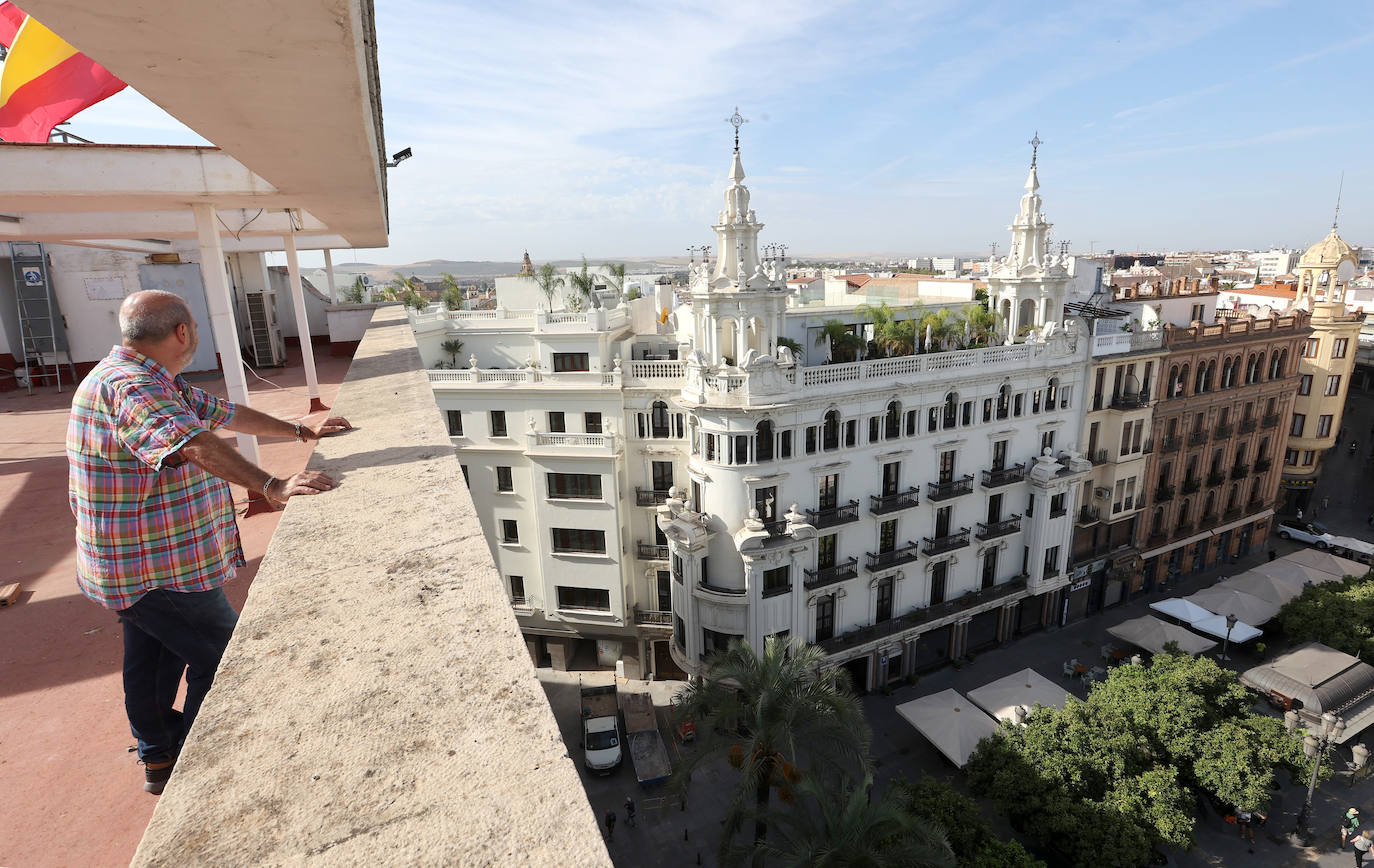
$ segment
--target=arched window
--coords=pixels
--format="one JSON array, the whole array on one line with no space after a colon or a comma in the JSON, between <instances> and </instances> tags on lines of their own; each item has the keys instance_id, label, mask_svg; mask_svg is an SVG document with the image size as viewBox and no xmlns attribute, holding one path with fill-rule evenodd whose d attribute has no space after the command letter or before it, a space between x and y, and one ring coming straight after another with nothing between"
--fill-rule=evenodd
<instances>
[{"instance_id":1,"label":"arched window","mask_svg":"<svg viewBox=\"0 0 1374 868\"><path fill-rule=\"evenodd\" d=\"M1011 404L1011 389L1009 385L1004 385L999 388L996 410L996 418L1000 420L1008 418Z\"/></svg>"},{"instance_id":2,"label":"arched window","mask_svg":"<svg viewBox=\"0 0 1374 868\"><path fill-rule=\"evenodd\" d=\"M884 439L893 439L900 436L901 410L900 403L894 400L888 404L884 422Z\"/></svg>"},{"instance_id":3,"label":"arched window","mask_svg":"<svg viewBox=\"0 0 1374 868\"><path fill-rule=\"evenodd\" d=\"M1230 489L1227 504L1227 512L1229 513L1236 508L1238 504L1239 490L1239 484L1233 484Z\"/></svg>"},{"instance_id":4,"label":"arched window","mask_svg":"<svg viewBox=\"0 0 1374 868\"><path fill-rule=\"evenodd\" d=\"M1153 524L1153 530L1154 534L1161 535L1165 533L1165 511L1163 507L1157 507L1154 513Z\"/></svg>"},{"instance_id":5,"label":"arched window","mask_svg":"<svg viewBox=\"0 0 1374 868\"><path fill-rule=\"evenodd\" d=\"M943 414L942 427L946 429L955 427L957 422L958 410L958 397L957 393L952 392L947 394L945 400L943 408Z\"/></svg>"},{"instance_id":6,"label":"arched window","mask_svg":"<svg viewBox=\"0 0 1374 868\"><path fill-rule=\"evenodd\" d=\"M756 427L756 437L755 456L757 462L771 461L773 457L774 443L774 432L772 423L767 420L761 420Z\"/></svg>"},{"instance_id":7,"label":"arched window","mask_svg":"<svg viewBox=\"0 0 1374 868\"><path fill-rule=\"evenodd\" d=\"M839 448L840 418L838 411L830 410L825 414L822 435L822 449L827 450L833 450Z\"/></svg>"},{"instance_id":8,"label":"arched window","mask_svg":"<svg viewBox=\"0 0 1374 868\"><path fill-rule=\"evenodd\" d=\"M1208 362L1206 366L1206 374L1204 380L1204 391L1209 392L1213 390L1216 377L1216 360L1214 359Z\"/></svg>"},{"instance_id":9,"label":"arched window","mask_svg":"<svg viewBox=\"0 0 1374 868\"><path fill-rule=\"evenodd\" d=\"M652 404L650 417L651 437L656 438L670 438L670 423L667 405L664 401L656 401Z\"/></svg>"},{"instance_id":10,"label":"arched window","mask_svg":"<svg viewBox=\"0 0 1374 868\"><path fill-rule=\"evenodd\" d=\"M1046 391L1046 411L1057 409L1057 405L1059 393L1059 381L1057 377L1053 377L1049 379Z\"/></svg>"},{"instance_id":11,"label":"arched window","mask_svg":"<svg viewBox=\"0 0 1374 868\"><path fill-rule=\"evenodd\" d=\"M1256 363L1256 356L1252 353L1247 357L1246 362L1244 378L1244 383L1249 384L1254 382L1254 371Z\"/></svg>"},{"instance_id":12,"label":"arched window","mask_svg":"<svg viewBox=\"0 0 1374 868\"><path fill-rule=\"evenodd\" d=\"M1180 397L1186 394L1187 385L1189 381L1190 367L1187 363L1180 368L1179 387L1176 397Z\"/></svg>"},{"instance_id":13,"label":"arched window","mask_svg":"<svg viewBox=\"0 0 1374 868\"><path fill-rule=\"evenodd\" d=\"M1286 376L1288 353L1288 349L1284 349L1280 355L1280 361L1278 367L1278 377L1282 378L1282 377Z\"/></svg>"},{"instance_id":14,"label":"arched window","mask_svg":"<svg viewBox=\"0 0 1374 868\"><path fill-rule=\"evenodd\" d=\"M1222 368L1222 373L1220 387L1224 389L1228 388L1232 385L1233 367L1233 360L1229 357L1224 360Z\"/></svg>"},{"instance_id":15,"label":"arched window","mask_svg":"<svg viewBox=\"0 0 1374 868\"><path fill-rule=\"evenodd\" d=\"M1200 363L1195 375L1193 393L1198 394L1205 391L1205 378L1206 368L1205 363Z\"/></svg>"},{"instance_id":16,"label":"arched window","mask_svg":"<svg viewBox=\"0 0 1374 868\"><path fill-rule=\"evenodd\" d=\"M1191 500L1185 499L1181 502L1178 518L1178 525L1181 527L1189 523L1190 501Z\"/></svg>"},{"instance_id":17,"label":"arched window","mask_svg":"<svg viewBox=\"0 0 1374 868\"><path fill-rule=\"evenodd\" d=\"M1209 491L1207 495L1203 512L1203 516L1204 520L1210 519L1215 517L1215 504L1216 496L1215 491Z\"/></svg>"},{"instance_id":18,"label":"arched window","mask_svg":"<svg viewBox=\"0 0 1374 868\"><path fill-rule=\"evenodd\" d=\"M1168 377L1167 392L1168 397L1178 397L1181 393L1181 386L1180 371L1178 365L1173 365L1170 369Z\"/></svg>"},{"instance_id":19,"label":"arched window","mask_svg":"<svg viewBox=\"0 0 1374 868\"><path fill-rule=\"evenodd\" d=\"M1258 354L1257 361L1254 372L1254 378L1252 382L1257 383L1261 381L1261 377L1264 371L1265 365L1265 353L1262 352Z\"/></svg>"}]
</instances>

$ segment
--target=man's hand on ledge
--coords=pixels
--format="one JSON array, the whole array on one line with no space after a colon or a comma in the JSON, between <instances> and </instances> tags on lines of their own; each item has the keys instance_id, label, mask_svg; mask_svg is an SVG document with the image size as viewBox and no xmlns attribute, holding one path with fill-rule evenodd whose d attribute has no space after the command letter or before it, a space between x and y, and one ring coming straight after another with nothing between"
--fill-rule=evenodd
<instances>
[{"instance_id":1,"label":"man's hand on ledge","mask_svg":"<svg viewBox=\"0 0 1374 868\"><path fill-rule=\"evenodd\" d=\"M307 470L284 479L277 479L270 483L264 492L271 501L277 504L284 504L290 497L300 495L315 495L335 488L335 483L331 478L321 472Z\"/></svg>"},{"instance_id":2,"label":"man's hand on ledge","mask_svg":"<svg viewBox=\"0 0 1374 868\"><path fill-rule=\"evenodd\" d=\"M343 417L334 416L326 419L318 426L313 429L306 428L302 430L312 431L313 439L317 439L351 430L353 426Z\"/></svg>"}]
</instances>

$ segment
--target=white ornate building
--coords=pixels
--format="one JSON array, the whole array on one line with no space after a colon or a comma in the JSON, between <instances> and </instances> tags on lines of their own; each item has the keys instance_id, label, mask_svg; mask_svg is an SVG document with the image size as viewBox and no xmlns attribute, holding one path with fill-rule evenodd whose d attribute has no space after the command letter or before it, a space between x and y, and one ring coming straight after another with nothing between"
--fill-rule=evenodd
<instances>
[{"instance_id":1,"label":"white ornate building","mask_svg":"<svg viewBox=\"0 0 1374 868\"><path fill-rule=\"evenodd\" d=\"M1034 166L1013 229L1013 250L988 280L990 297L1013 306L1007 345L804 367L779 343L789 291L779 263L759 258L759 232L737 147L716 226L718 257L693 268L686 299L663 324L648 299L574 315L503 311L431 313L416 317L416 332L426 360L447 360L440 341L461 338L467 366L430 372L437 402L446 413L475 502L533 654L561 666L580 640L598 640L603 659L635 658L642 673L698 672L704 655L738 637L756 643L773 634L817 643L869 688L1052 623L1062 616L1078 491L1092 466L1076 453L1089 340L1061 322L1068 270L1050 254ZM1014 342L1019 324L1034 327L1022 343Z\"/></svg>"}]
</instances>

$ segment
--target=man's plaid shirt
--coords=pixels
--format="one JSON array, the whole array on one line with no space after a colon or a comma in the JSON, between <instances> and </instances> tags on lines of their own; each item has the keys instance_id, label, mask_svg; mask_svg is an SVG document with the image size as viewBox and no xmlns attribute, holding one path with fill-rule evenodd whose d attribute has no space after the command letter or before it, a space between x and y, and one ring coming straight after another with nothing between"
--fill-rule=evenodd
<instances>
[{"instance_id":1,"label":"man's plaid shirt","mask_svg":"<svg viewBox=\"0 0 1374 868\"><path fill-rule=\"evenodd\" d=\"M229 485L178 455L178 450L195 435L223 426L233 418L234 404L198 389L137 351L118 346L85 377L74 398L67 437L70 505L76 517L77 577L81 592L108 609L127 609L149 590L160 588L189 592L209 590L223 585L244 562Z\"/></svg>"}]
</instances>

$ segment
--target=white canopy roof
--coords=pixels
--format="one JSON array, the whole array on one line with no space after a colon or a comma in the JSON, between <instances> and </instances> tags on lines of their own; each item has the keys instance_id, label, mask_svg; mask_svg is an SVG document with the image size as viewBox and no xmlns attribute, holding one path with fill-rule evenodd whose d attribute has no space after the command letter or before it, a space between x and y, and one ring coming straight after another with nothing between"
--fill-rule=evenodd
<instances>
[{"instance_id":1,"label":"white canopy roof","mask_svg":"<svg viewBox=\"0 0 1374 868\"><path fill-rule=\"evenodd\" d=\"M1304 587L1303 583L1295 579L1288 579L1251 572L1247 572L1219 583L1217 587L1240 590L1281 606L1301 594Z\"/></svg>"},{"instance_id":2,"label":"white canopy roof","mask_svg":"<svg viewBox=\"0 0 1374 868\"><path fill-rule=\"evenodd\" d=\"M1227 637L1227 626L1225 617L1186 599L1172 598L1149 604L1150 608L1170 617L1183 621L1193 630L1220 638ZM1230 628L1230 642L1242 643L1262 635L1262 632L1240 619Z\"/></svg>"},{"instance_id":3,"label":"white canopy roof","mask_svg":"<svg viewBox=\"0 0 1374 868\"><path fill-rule=\"evenodd\" d=\"M1232 614L1249 625L1262 625L1276 616L1281 606L1237 589L1218 585L1195 593L1186 599L1191 602L1221 615Z\"/></svg>"},{"instance_id":4,"label":"white canopy roof","mask_svg":"<svg viewBox=\"0 0 1374 868\"><path fill-rule=\"evenodd\" d=\"M1281 559L1314 567L1338 578L1342 578L1347 575L1363 576L1368 572L1368 568L1359 562L1340 557L1316 549L1306 548L1288 555Z\"/></svg>"},{"instance_id":5,"label":"white canopy roof","mask_svg":"<svg viewBox=\"0 0 1374 868\"><path fill-rule=\"evenodd\" d=\"M1183 652L1194 655L1215 648L1218 643L1202 637L1180 626L1162 621L1150 615L1146 615L1108 628L1108 633L1134 645L1155 653L1162 653L1166 643L1175 642Z\"/></svg>"},{"instance_id":6,"label":"white canopy roof","mask_svg":"<svg viewBox=\"0 0 1374 868\"><path fill-rule=\"evenodd\" d=\"M968 699L953 689L946 690L898 705L895 710L957 766L962 768L979 742L997 731L998 723L971 703Z\"/></svg>"},{"instance_id":7,"label":"white canopy roof","mask_svg":"<svg viewBox=\"0 0 1374 868\"><path fill-rule=\"evenodd\" d=\"M969 691L968 698L999 720L1015 721L1014 709L1022 705L1029 713L1037 704L1048 707L1064 707L1069 694L1063 686L1031 669L1027 668Z\"/></svg>"},{"instance_id":8,"label":"white canopy roof","mask_svg":"<svg viewBox=\"0 0 1374 868\"><path fill-rule=\"evenodd\" d=\"M1251 568L1247 573L1259 574L1287 580L1300 582L1305 585L1309 583L1318 584L1339 579L1331 573L1306 564L1289 560L1285 558Z\"/></svg>"}]
</instances>

